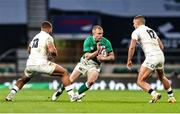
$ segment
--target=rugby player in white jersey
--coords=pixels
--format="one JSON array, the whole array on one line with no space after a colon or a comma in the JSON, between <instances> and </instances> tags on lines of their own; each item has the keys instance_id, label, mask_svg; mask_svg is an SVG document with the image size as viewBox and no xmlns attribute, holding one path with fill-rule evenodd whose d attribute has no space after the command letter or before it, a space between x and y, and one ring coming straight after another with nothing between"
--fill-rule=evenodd
<instances>
[{"instance_id":1,"label":"rugby player in white jersey","mask_svg":"<svg viewBox=\"0 0 180 114\"><path fill-rule=\"evenodd\" d=\"M15 95L26 83L30 81L31 78L39 73L42 74L47 74L51 76L56 76L60 77L60 81L65 85L65 88L69 96L71 101L76 101L78 96L73 92L73 88L69 79L69 75L66 69L65 69L59 65L51 61L51 59L53 59L58 56L57 50L56 49L54 45L54 41L52 36L50 34L52 31L52 25L50 22L46 21L43 21L41 25L41 31L33 38L28 47L29 57L27 61L23 76L19 79L13 87L10 92L5 99L7 100L5 101L12 101L12 100Z\"/></svg>"},{"instance_id":2,"label":"rugby player in white jersey","mask_svg":"<svg viewBox=\"0 0 180 114\"><path fill-rule=\"evenodd\" d=\"M131 38L132 38L129 46L127 64L127 68L129 68L129 70L132 66L132 59L135 51L136 45L138 42L140 44L143 51L145 55L145 59L140 68L139 71L137 82L137 83L144 91L149 93L152 97L152 99L148 102L152 103L156 103L161 97L161 94L155 91L146 81L147 79L154 70L157 72L157 75L159 79L162 83L164 87L167 92L169 99L168 97L168 102L173 103L177 102L176 101L175 97L173 95L173 91L169 82L164 72L164 66L165 58L163 52L164 47L161 41L157 35L154 30L146 26L145 25L145 19L143 16L139 15L137 16L135 16L133 20L133 25L135 29L132 33Z\"/></svg>"}]
</instances>

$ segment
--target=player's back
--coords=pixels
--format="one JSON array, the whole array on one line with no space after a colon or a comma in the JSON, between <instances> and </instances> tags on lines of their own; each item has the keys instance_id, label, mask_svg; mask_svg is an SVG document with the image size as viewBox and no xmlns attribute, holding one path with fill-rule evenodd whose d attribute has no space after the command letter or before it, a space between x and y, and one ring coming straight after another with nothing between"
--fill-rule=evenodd
<instances>
[{"instance_id":1,"label":"player's back","mask_svg":"<svg viewBox=\"0 0 180 114\"><path fill-rule=\"evenodd\" d=\"M43 31L42 31L36 35L33 39L30 44L31 50L27 63L27 65L35 65L44 64L42 63L47 62L48 55L46 54L48 54L47 49L47 42L50 37L51 39L51 36L47 33Z\"/></svg>"},{"instance_id":2,"label":"player's back","mask_svg":"<svg viewBox=\"0 0 180 114\"><path fill-rule=\"evenodd\" d=\"M155 32L150 28L144 25L142 25L136 29L133 33L134 35L135 33L138 38L138 42L140 43L143 50L145 54L145 55L155 53L162 53L162 52L159 46L158 39L159 38Z\"/></svg>"}]
</instances>

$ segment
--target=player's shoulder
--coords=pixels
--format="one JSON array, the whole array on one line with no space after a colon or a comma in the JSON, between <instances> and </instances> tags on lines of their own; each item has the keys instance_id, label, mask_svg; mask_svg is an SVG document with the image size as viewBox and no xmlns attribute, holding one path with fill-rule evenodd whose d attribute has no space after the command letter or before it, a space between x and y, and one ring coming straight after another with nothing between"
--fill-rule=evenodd
<instances>
[{"instance_id":1,"label":"player's shoulder","mask_svg":"<svg viewBox=\"0 0 180 114\"><path fill-rule=\"evenodd\" d=\"M103 42L107 43L111 43L110 40L107 40L109 39L103 36L101 40Z\"/></svg>"},{"instance_id":2,"label":"player's shoulder","mask_svg":"<svg viewBox=\"0 0 180 114\"><path fill-rule=\"evenodd\" d=\"M152 30L155 31L153 29L145 25L141 25L143 26L140 26L138 30L141 31L148 30Z\"/></svg>"},{"instance_id":3,"label":"player's shoulder","mask_svg":"<svg viewBox=\"0 0 180 114\"><path fill-rule=\"evenodd\" d=\"M147 26L145 27L149 30L151 30L155 32L155 30Z\"/></svg>"},{"instance_id":4,"label":"player's shoulder","mask_svg":"<svg viewBox=\"0 0 180 114\"><path fill-rule=\"evenodd\" d=\"M107 38L103 36L101 39L101 40L105 41L109 41L108 38Z\"/></svg>"},{"instance_id":5,"label":"player's shoulder","mask_svg":"<svg viewBox=\"0 0 180 114\"><path fill-rule=\"evenodd\" d=\"M50 35L50 34L44 31L40 31L39 34L39 35L44 36L45 36L49 37Z\"/></svg>"},{"instance_id":6,"label":"player's shoulder","mask_svg":"<svg viewBox=\"0 0 180 114\"><path fill-rule=\"evenodd\" d=\"M133 29L132 35L138 33L139 29L138 28L134 30Z\"/></svg>"},{"instance_id":7,"label":"player's shoulder","mask_svg":"<svg viewBox=\"0 0 180 114\"><path fill-rule=\"evenodd\" d=\"M147 29L148 29L150 28L144 25L142 25L140 26L131 33L134 34L138 34L138 33Z\"/></svg>"},{"instance_id":8,"label":"player's shoulder","mask_svg":"<svg viewBox=\"0 0 180 114\"><path fill-rule=\"evenodd\" d=\"M85 42L92 42L93 40L93 36L89 36L85 38Z\"/></svg>"},{"instance_id":9,"label":"player's shoulder","mask_svg":"<svg viewBox=\"0 0 180 114\"><path fill-rule=\"evenodd\" d=\"M89 36L87 36L85 40L89 40L93 39L93 36L91 35Z\"/></svg>"},{"instance_id":10,"label":"player's shoulder","mask_svg":"<svg viewBox=\"0 0 180 114\"><path fill-rule=\"evenodd\" d=\"M53 39L53 38L50 34L43 31L41 31L40 34L41 37L43 37L43 39L50 39L48 38Z\"/></svg>"}]
</instances>

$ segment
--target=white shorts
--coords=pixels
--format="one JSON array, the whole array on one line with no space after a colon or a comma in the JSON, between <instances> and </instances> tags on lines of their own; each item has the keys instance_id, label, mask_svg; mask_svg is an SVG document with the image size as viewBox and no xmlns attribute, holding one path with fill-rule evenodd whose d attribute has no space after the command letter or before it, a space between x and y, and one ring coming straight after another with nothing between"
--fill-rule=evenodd
<instances>
[{"instance_id":1,"label":"white shorts","mask_svg":"<svg viewBox=\"0 0 180 114\"><path fill-rule=\"evenodd\" d=\"M35 75L40 73L41 74L46 74L51 75L55 69L56 65L56 64L50 61L47 62L47 63L40 65L27 65L24 71L25 75L28 77L33 77Z\"/></svg>"},{"instance_id":2,"label":"white shorts","mask_svg":"<svg viewBox=\"0 0 180 114\"><path fill-rule=\"evenodd\" d=\"M152 70L159 69L163 69L164 67L164 65L165 59L163 54L158 54L156 55L151 55L147 56L142 65L143 66L148 68Z\"/></svg>"},{"instance_id":3,"label":"white shorts","mask_svg":"<svg viewBox=\"0 0 180 114\"><path fill-rule=\"evenodd\" d=\"M77 70L81 73L83 74L81 75L87 76L87 72L93 70L95 70L100 73L101 67L100 69L100 65L86 65L80 62L76 65L75 70Z\"/></svg>"}]
</instances>

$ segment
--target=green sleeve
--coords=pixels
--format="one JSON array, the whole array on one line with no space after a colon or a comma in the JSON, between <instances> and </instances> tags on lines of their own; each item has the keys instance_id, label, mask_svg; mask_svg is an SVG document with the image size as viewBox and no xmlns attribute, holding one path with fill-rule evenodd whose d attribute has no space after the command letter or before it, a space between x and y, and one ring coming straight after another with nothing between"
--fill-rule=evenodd
<instances>
[{"instance_id":1,"label":"green sleeve","mask_svg":"<svg viewBox=\"0 0 180 114\"><path fill-rule=\"evenodd\" d=\"M112 45L111 44L109 40L107 40L107 52L109 53L113 51Z\"/></svg>"},{"instance_id":2,"label":"green sleeve","mask_svg":"<svg viewBox=\"0 0 180 114\"><path fill-rule=\"evenodd\" d=\"M88 38L84 41L83 48L83 52L90 52L91 51L90 48L90 42Z\"/></svg>"}]
</instances>

